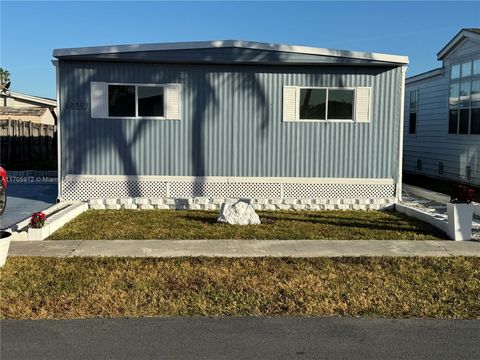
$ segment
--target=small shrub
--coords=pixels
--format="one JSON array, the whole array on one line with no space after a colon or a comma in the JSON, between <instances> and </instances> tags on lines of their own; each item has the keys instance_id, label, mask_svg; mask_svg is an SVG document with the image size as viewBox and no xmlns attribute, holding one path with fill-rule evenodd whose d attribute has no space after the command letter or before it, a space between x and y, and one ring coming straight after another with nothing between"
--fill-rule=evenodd
<instances>
[{"instance_id":1,"label":"small shrub","mask_svg":"<svg viewBox=\"0 0 480 360\"><path fill-rule=\"evenodd\" d=\"M474 199L475 193L475 189L471 187L464 185L458 184L455 188L450 201L452 203L464 203L469 204Z\"/></svg>"},{"instance_id":2,"label":"small shrub","mask_svg":"<svg viewBox=\"0 0 480 360\"><path fill-rule=\"evenodd\" d=\"M46 215L42 212L37 212L33 214L30 221L30 226L33 228L41 228L44 226L46 218Z\"/></svg>"}]
</instances>

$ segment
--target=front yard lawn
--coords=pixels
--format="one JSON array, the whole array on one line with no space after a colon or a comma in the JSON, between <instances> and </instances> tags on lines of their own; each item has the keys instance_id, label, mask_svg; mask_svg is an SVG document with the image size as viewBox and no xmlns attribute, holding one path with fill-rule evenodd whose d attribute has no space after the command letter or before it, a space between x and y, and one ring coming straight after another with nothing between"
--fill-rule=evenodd
<instances>
[{"instance_id":1,"label":"front yard lawn","mask_svg":"<svg viewBox=\"0 0 480 360\"><path fill-rule=\"evenodd\" d=\"M239 226L217 223L218 212L212 211L137 210L91 210L82 214L52 235L49 239L90 239L94 240L103 239L107 240L120 239L283 239L334 239L347 240L370 239L425 240L436 239L448 239L444 233L430 225L396 212L368 211L258 211L262 225Z\"/></svg>"},{"instance_id":2,"label":"front yard lawn","mask_svg":"<svg viewBox=\"0 0 480 360\"><path fill-rule=\"evenodd\" d=\"M314 316L328 315L352 316L480 319L480 257L435 258L431 257L411 258L380 257L295 259L289 258L172 258L168 259L142 258L59 258L11 257L0 271L0 318L5 319L54 319L108 317L205 316Z\"/></svg>"}]
</instances>

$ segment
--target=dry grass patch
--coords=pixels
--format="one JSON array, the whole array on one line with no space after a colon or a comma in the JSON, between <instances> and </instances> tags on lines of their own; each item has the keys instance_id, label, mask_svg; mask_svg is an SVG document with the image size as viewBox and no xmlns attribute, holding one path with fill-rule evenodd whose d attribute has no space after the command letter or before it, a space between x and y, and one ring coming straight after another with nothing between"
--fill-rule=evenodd
<instances>
[{"instance_id":1,"label":"dry grass patch","mask_svg":"<svg viewBox=\"0 0 480 360\"><path fill-rule=\"evenodd\" d=\"M354 258L316 258L312 259L268 258L233 259L217 258L176 258L172 259L134 258L47 258L11 257L0 271L1 319L49 319L111 317L142 317L188 315L267 316L291 315L300 316L336 315L347 316L414 317L480 319L480 259L471 257L433 258L386 258L376 257Z\"/></svg>"},{"instance_id":2,"label":"dry grass patch","mask_svg":"<svg viewBox=\"0 0 480 360\"><path fill-rule=\"evenodd\" d=\"M344 240L377 239L415 240L446 239L446 235L436 228L430 225L396 212L374 211L262 211L258 213L263 224L247 226L233 226L216 222L219 213L212 211L136 210L92 210L84 213L53 234L49 239L104 239L108 240L119 239L335 239Z\"/></svg>"}]
</instances>

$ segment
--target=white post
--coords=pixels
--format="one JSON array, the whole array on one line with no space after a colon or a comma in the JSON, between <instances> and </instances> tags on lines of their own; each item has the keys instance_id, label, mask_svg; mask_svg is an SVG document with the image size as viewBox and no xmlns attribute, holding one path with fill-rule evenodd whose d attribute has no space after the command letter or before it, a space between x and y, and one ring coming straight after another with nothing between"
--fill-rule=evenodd
<instances>
[{"instance_id":1,"label":"white post","mask_svg":"<svg viewBox=\"0 0 480 360\"><path fill-rule=\"evenodd\" d=\"M467 240L471 240L472 225L473 211L473 205L464 203L447 203L448 221L448 235L451 239L456 241Z\"/></svg>"},{"instance_id":2,"label":"white post","mask_svg":"<svg viewBox=\"0 0 480 360\"><path fill-rule=\"evenodd\" d=\"M398 162L397 189L396 187L397 193L397 197L398 201L402 201L402 187L403 155L403 142L404 120L404 114L405 92L405 81L406 73L408 66L404 65L401 70L401 84L400 97L401 95L400 104L400 118L399 141L399 148L398 146L399 153L398 158Z\"/></svg>"},{"instance_id":3,"label":"white post","mask_svg":"<svg viewBox=\"0 0 480 360\"><path fill-rule=\"evenodd\" d=\"M57 172L58 170L57 179L58 192L57 199L59 201L61 201L63 196L62 191L62 187L61 164L61 134L60 130L61 126L61 122L60 93L60 70L59 68L60 64L58 60L53 60L52 62L56 69L56 85L57 119L56 129L57 133Z\"/></svg>"}]
</instances>

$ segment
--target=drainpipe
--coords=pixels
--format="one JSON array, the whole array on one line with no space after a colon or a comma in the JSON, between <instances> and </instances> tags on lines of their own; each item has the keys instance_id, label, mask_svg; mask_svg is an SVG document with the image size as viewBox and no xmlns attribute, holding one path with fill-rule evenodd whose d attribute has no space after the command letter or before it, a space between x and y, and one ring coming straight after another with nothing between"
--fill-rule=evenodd
<instances>
[{"instance_id":1,"label":"drainpipe","mask_svg":"<svg viewBox=\"0 0 480 360\"><path fill-rule=\"evenodd\" d=\"M61 155L61 121L60 112L61 114L60 107L60 72L59 65L60 65L58 60L52 60L52 64L56 67L56 90L57 112L56 119L57 119L56 123L57 139L57 169L58 173L57 178L58 193L57 198L57 202L60 202L62 199L62 188Z\"/></svg>"},{"instance_id":2,"label":"drainpipe","mask_svg":"<svg viewBox=\"0 0 480 360\"><path fill-rule=\"evenodd\" d=\"M401 96L400 101L400 120L399 139L398 168L396 192L397 197L398 201L402 201L402 182L403 160L403 143L404 121L404 114L405 92L405 82L406 72L408 67L405 64L401 69L401 73L400 96Z\"/></svg>"}]
</instances>

